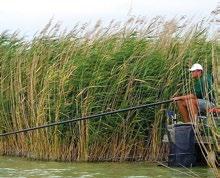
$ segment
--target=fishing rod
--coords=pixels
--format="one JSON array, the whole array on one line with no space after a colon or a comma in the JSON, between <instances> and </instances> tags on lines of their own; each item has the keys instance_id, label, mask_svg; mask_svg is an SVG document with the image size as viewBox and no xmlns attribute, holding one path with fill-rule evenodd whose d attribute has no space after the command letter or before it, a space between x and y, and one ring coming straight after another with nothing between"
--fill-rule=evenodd
<instances>
[{"instance_id":1,"label":"fishing rod","mask_svg":"<svg viewBox=\"0 0 220 178\"><path fill-rule=\"evenodd\" d=\"M27 128L20 130L10 132L2 133L1 132L0 137L5 136L16 134L20 133L25 132L31 131L44 128L50 127L63 124L70 123L78 121L86 120L96 118L103 116L111 115L113 114L120 113L132 110L144 108L155 106L167 103L173 102L173 100L171 99L169 100L167 100L159 102L148 104L141 105L128 108L116 110L114 111L106 112L82 117L69 120L62 121L51 123L44 125L34 127L30 128Z\"/></svg>"}]
</instances>

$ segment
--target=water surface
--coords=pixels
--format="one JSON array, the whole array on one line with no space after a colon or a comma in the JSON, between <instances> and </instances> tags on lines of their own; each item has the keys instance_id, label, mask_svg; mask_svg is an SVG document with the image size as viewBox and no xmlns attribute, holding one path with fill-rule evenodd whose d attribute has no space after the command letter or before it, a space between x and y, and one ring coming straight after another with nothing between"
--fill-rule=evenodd
<instances>
[{"instance_id":1,"label":"water surface","mask_svg":"<svg viewBox=\"0 0 220 178\"><path fill-rule=\"evenodd\" d=\"M14 177L27 178L31 177L36 178L59 178L63 177L68 178L72 177L85 178L158 178L164 178L195 177L214 177L211 170L207 168L203 167L198 167L190 169L183 169L185 168L177 169L171 169L155 165L150 165L146 163L72 163L54 162L38 161L28 160L23 158L11 157L0 157L0 177Z\"/></svg>"}]
</instances>

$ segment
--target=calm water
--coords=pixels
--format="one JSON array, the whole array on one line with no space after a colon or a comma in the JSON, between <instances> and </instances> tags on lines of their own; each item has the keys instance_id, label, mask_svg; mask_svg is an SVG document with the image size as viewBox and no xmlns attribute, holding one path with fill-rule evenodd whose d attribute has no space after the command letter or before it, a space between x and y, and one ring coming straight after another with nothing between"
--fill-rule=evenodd
<instances>
[{"instance_id":1,"label":"calm water","mask_svg":"<svg viewBox=\"0 0 220 178\"><path fill-rule=\"evenodd\" d=\"M53 162L33 161L25 159L12 157L0 157L0 177L17 177L24 178L28 177L41 178L58 178L63 177L68 178L72 177L85 178L143 178L151 178L156 177L165 178L194 177L214 177L212 174L210 169L202 167L190 169L176 169L172 170L164 167L154 165L154 166L144 163L67 163Z\"/></svg>"}]
</instances>

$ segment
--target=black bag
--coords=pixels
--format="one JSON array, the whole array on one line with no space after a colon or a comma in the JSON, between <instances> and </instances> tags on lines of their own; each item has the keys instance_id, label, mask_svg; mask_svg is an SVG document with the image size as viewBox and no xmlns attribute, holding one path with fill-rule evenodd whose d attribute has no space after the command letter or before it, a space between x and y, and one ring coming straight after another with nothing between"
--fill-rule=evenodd
<instances>
[{"instance_id":1,"label":"black bag","mask_svg":"<svg viewBox=\"0 0 220 178\"><path fill-rule=\"evenodd\" d=\"M168 166L187 167L195 166L196 165L196 161L195 136L193 128L194 127L190 124L175 124L174 128L174 141L171 141L170 144L170 151L168 159Z\"/></svg>"}]
</instances>

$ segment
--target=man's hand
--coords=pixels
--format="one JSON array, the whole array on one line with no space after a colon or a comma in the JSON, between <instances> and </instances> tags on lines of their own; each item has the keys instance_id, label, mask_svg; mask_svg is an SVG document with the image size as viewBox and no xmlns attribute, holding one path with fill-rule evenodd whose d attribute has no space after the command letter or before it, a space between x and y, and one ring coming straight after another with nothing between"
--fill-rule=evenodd
<instances>
[{"instance_id":1,"label":"man's hand","mask_svg":"<svg viewBox=\"0 0 220 178\"><path fill-rule=\"evenodd\" d=\"M182 100L192 99L196 99L196 96L192 94L187 95L179 96L171 98L171 100L175 101Z\"/></svg>"},{"instance_id":2,"label":"man's hand","mask_svg":"<svg viewBox=\"0 0 220 178\"><path fill-rule=\"evenodd\" d=\"M177 96L179 97L175 97L171 98L173 101L177 101L183 99L183 96Z\"/></svg>"}]
</instances>

